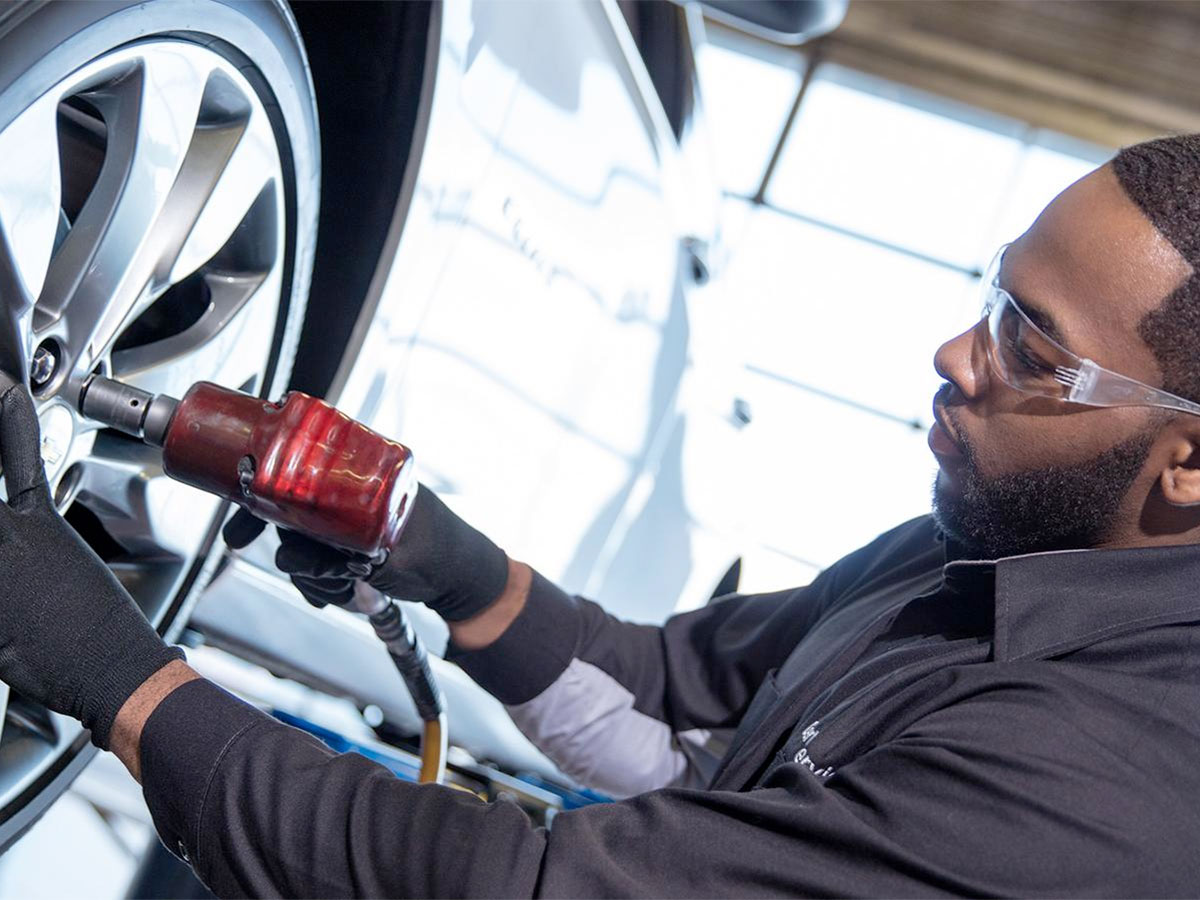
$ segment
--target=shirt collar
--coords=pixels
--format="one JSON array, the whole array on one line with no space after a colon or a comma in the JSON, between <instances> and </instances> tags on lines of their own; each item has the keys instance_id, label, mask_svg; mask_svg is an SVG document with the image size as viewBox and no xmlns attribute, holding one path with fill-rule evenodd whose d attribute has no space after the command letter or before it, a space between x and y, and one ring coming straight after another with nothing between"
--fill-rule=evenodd
<instances>
[{"instance_id":1,"label":"shirt collar","mask_svg":"<svg viewBox=\"0 0 1200 900\"><path fill-rule=\"evenodd\" d=\"M954 559L956 548L947 541L947 562L942 571L946 583L994 577L995 626L994 637L994 658L999 661L1048 657L1077 649L1106 638L1156 625L1200 618L1200 545L1102 550L1073 550L1042 552L989 561Z\"/></svg>"}]
</instances>

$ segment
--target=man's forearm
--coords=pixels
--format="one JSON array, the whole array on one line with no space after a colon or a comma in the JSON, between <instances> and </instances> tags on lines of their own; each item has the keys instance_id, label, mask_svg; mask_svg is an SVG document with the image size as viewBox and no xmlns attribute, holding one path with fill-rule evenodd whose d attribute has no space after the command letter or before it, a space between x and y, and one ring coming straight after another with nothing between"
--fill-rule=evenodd
<instances>
[{"instance_id":1,"label":"man's forearm","mask_svg":"<svg viewBox=\"0 0 1200 900\"><path fill-rule=\"evenodd\" d=\"M201 676L185 663L177 660L169 663L148 678L123 704L114 722L110 737L110 749L137 780L141 781L140 760L140 740L145 723L161 702L178 687Z\"/></svg>"},{"instance_id":2,"label":"man's forearm","mask_svg":"<svg viewBox=\"0 0 1200 900\"><path fill-rule=\"evenodd\" d=\"M532 572L528 565L508 559L508 578L503 592L493 603L471 618L462 621L449 623L450 638L456 646L464 650L474 650L481 649L495 642L508 628L524 608L532 581Z\"/></svg>"}]
</instances>

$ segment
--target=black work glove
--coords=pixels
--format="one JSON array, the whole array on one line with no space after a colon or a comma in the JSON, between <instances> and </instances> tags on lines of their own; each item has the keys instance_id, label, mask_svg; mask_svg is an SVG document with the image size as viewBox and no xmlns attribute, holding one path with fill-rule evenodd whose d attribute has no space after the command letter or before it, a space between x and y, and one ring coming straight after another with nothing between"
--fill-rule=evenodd
<instances>
[{"instance_id":1,"label":"black work glove","mask_svg":"<svg viewBox=\"0 0 1200 900\"><path fill-rule=\"evenodd\" d=\"M362 578L383 593L399 599L425 603L447 621L460 621L472 617L499 597L508 581L508 559L503 550L452 512L430 489L420 485L408 520L397 543L382 563L374 564L359 554L348 553L286 529L279 528L280 546L276 554L276 566L289 575L294 585L314 606L350 605L355 581ZM244 509L239 509L226 525L223 533L227 544L235 550L248 545L266 525Z\"/></svg>"},{"instance_id":2,"label":"black work glove","mask_svg":"<svg viewBox=\"0 0 1200 900\"><path fill-rule=\"evenodd\" d=\"M0 458L9 500L0 506L0 678L20 695L81 721L98 747L107 748L111 725L124 702L149 677L170 661L183 658L182 650L167 646L108 568L61 517L52 502L40 453L40 425L30 396L23 384L10 387L0 399Z\"/></svg>"}]
</instances>

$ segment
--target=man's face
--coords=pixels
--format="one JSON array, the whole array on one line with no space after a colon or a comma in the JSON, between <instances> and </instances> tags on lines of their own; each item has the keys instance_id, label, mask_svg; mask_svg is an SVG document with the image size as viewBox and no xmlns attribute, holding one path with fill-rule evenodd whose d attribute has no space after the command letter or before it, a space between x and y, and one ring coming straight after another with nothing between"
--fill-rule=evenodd
<instances>
[{"instance_id":1,"label":"man's face","mask_svg":"<svg viewBox=\"0 0 1200 900\"><path fill-rule=\"evenodd\" d=\"M942 345L935 357L935 368L948 382L937 394L930 444L940 465L934 492L934 511L944 531L980 556L996 557L1032 551L1131 543L1143 504L1167 461L1157 439L1163 414L1146 408L1094 408L1023 393L1003 382L987 364L985 331L982 324ZM1032 227L1005 254L999 282L1023 308L1046 322L1067 349L1102 366L1152 385L1162 385L1162 376L1151 350L1138 335L1139 320L1192 274L1190 267L1126 196L1110 167L1104 166L1067 189L1046 208Z\"/></svg>"}]
</instances>

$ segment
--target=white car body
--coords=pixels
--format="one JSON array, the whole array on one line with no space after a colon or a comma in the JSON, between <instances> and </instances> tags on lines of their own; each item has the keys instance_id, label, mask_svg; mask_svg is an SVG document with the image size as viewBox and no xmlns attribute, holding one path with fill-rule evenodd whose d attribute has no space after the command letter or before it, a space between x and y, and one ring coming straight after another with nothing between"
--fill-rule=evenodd
<instances>
[{"instance_id":1,"label":"white car body","mask_svg":"<svg viewBox=\"0 0 1200 900\"><path fill-rule=\"evenodd\" d=\"M501 546L568 590L596 599L621 618L658 623L676 611L702 606L738 555L734 362L722 357L728 307L717 278L695 277L706 250L719 246L718 197L698 107L682 143L676 139L616 3L593 0L492 3L451 0L435 15L420 160L406 182L381 265L331 396L345 412L414 448L422 480ZM340 610L311 610L274 569L265 543L227 565L197 605L192 621L212 642L310 684L378 706L401 726L415 726L415 716L383 650L365 625ZM482 758L551 775L555 769L519 734L495 701L451 665L435 660L448 700L451 740ZM445 628L426 609L413 608L414 621L436 653L445 645Z\"/></svg>"}]
</instances>

